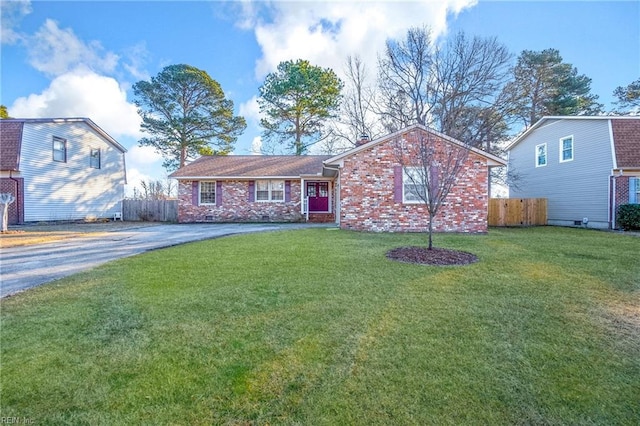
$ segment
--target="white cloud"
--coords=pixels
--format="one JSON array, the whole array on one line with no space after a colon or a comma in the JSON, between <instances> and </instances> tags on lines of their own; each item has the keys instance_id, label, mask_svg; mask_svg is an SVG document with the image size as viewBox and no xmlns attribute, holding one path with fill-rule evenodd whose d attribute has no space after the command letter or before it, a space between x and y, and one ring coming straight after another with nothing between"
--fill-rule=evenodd
<instances>
[{"instance_id":1,"label":"white cloud","mask_svg":"<svg viewBox=\"0 0 640 426\"><path fill-rule=\"evenodd\" d=\"M245 102L239 105L239 114L244 117L248 121L255 122L256 124L260 122L260 110L259 105L257 101L257 96L253 96L252 98Z\"/></svg>"},{"instance_id":2,"label":"white cloud","mask_svg":"<svg viewBox=\"0 0 640 426\"><path fill-rule=\"evenodd\" d=\"M153 147L147 146L133 145L135 146L131 147L127 153L127 161L131 162L131 164L150 164L157 163L162 161L162 156L156 152Z\"/></svg>"},{"instance_id":3,"label":"white cloud","mask_svg":"<svg viewBox=\"0 0 640 426\"><path fill-rule=\"evenodd\" d=\"M447 28L447 17L451 14L456 14L476 4L478 0L445 0L441 1L425 0L418 0L399 3L390 1L384 2L281 2L269 3L270 8L265 12L264 7L259 11L254 7L244 8L243 20L239 24L246 28L251 24L263 54L256 64L256 77L261 81L267 73L274 71L279 63L286 60L306 59L317 66L330 67L340 74L347 56L359 55L370 68L375 67L377 55L384 47L385 41L389 38L403 37L409 27L428 25L432 29L434 38L444 34Z\"/></svg>"},{"instance_id":4,"label":"white cloud","mask_svg":"<svg viewBox=\"0 0 640 426\"><path fill-rule=\"evenodd\" d=\"M123 65L124 69L133 77L137 80L149 80L150 76L148 72L144 67L148 61L150 56L145 42L141 42L129 48L124 52L125 58Z\"/></svg>"},{"instance_id":5,"label":"white cloud","mask_svg":"<svg viewBox=\"0 0 640 426\"><path fill-rule=\"evenodd\" d=\"M88 117L114 137L125 136L140 137L140 124L141 120L134 104L127 102L126 93L114 78L101 75L87 69L79 68L57 77L51 81L50 86L41 93L18 98L9 109L13 116L26 118L67 117Z\"/></svg>"},{"instance_id":6,"label":"white cloud","mask_svg":"<svg viewBox=\"0 0 640 426\"><path fill-rule=\"evenodd\" d=\"M0 39L2 44L15 44L23 39L23 35L15 31L16 28L21 20L32 11L30 0L14 0L10 1L0 1Z\"/></svg>"},{"instance_id":7,"label":"white cloud","mask_svg":"<svg viewBox=\"0 0 640 426\"><path fill-rule=\"evenodd\" d=\"M260 136L257 136L253 138L251 145L251 155L261 155L262 153L262 141Z\"/></svg>"},{"instance_id":8,"label":"white cloud","mask_svg":"<svg viewBox=\"0 0 640 426\"><path fill-rule=\"evenodd\" d=\"M79 39L70 28L64 29L59 28L57 23L51 19L47 19L40 29L32 36L25 38L30 64L38 70L46 74L54 76L63 74L79 66L87 67L98 72L109 73L114 71L118 63L119 56L111 52L106 52L99 42L93 41L86 43Z\"/></svg>"}]
</instances>

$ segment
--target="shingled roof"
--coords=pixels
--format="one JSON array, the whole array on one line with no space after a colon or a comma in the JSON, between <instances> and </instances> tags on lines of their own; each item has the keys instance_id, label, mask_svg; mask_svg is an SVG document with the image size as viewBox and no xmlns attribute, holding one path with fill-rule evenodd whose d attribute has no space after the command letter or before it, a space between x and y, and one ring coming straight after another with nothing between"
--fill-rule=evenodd
<instances>
[{"instance_id":1,"label":"shingled roof","mask_svg":"<svg viewBox=\"0 0 640 426\"><path fill-rule=\"evenodd\" d=\"M7 171L19 171L19 164L23 127L23 122L18 121L0 120L0 170Z\"/></svg>"},{"instance_id":2,"label":"shingled roof","mask_svg":"<svg viewBox=\"0 0 640 426\"><path fill-rule=\"evenodd\" d=\"M612 119L611 122L615 149L616 163L618 168L640 168L640 118L636 119Z\"/></svg>"},{"instance_id":3,"label":"shingled roof","mask_svg":"<svg viewBox=\"0 0 640 426\"><path fill-rule=\"evenodd\" d=\"M321 174L323 170L323 161L331 157L318 155L295 156L291 155L285 156L230 155L228 156L203 156L173 173L169 176L176 179L229 178L262 178L267 177L294 178L304 175L312 175Z\"/></svg>"}]
</instances>

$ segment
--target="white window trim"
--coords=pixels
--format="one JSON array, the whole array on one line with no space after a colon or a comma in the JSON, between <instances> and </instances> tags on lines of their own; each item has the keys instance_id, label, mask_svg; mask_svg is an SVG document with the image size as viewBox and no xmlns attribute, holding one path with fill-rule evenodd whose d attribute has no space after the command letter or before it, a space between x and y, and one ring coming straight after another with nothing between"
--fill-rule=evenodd
<instances>
[{"instance_id":1,"label":"white window trim","mask_svg":"<svg viewBox=\"0 0 640 426\"><path fill-rule=\"evenodd\" d=\"M424 200L420 198L416 200L408 200L406 197L405 190L405 186L407 183L411 184L411 182L408 176L407 170L409 169L414 170L418 170L421 168L419 167L403 167L402 170L403 175L402 184L402 196L403 204L424 204Z\"/></svg>"},{"instance_id":2,"label":"white window trim","mask_svg":"<svg viewBox=\"0 0 640 426\"><path fill-rule=\"evenodd\" d=\"M216 205L215 198L216 200L217 195L216 190L217 192L217 182L215 181L200 181L198 187L198 204L201 205ZM203 202L202 199L202 187L203 183L209 183L213 184L214 192L214 200L211 204L211 202Z\"/></svg>"},{"instance_id":3,"label":"white window trim","mask_svg":"<svg viewBox=\"0 0 640 426\"><path fill-rule=\"evenodd\" d=\"M562 163L573 161L575 155L574 154L574 139L573 135L568 135L570 136L566 136L559 139L559 162ZM566 160L563 159L563 142L568 139L572 140L571 141L571 158Z\"/></svg>"},{"instance_id":4,"label":"white window trim","mask_svg":"<svg viewBox=\"0 0 640 426\"><path fill-rule=\"evenodd\" d=\"M281 203L285 202L286 196L286 185L285 180L276 179L274 180L261 179L255 181L254 198L255 202L264 203ZM258 182L268 182L268 199L262 200L258 200ZM274 190L272 185L276 182L282 182L282 199L273 199L272 193Z\"/></svg>"},{"instance_id":5,"label":"white window trim","mask_svg":"<svg viewBox=\"0 0 640 426\"><path fill-rule=\"evenodd\" d=\"M548 163L548 151L546 142L535 146L535 153L534 151L535 156L534 160L535 162L535 167L545 167ZM539 147L544 147L544 151L545 163L543 164L539 164L538 159L538 155Z\"/></svg>"}]
</instances>

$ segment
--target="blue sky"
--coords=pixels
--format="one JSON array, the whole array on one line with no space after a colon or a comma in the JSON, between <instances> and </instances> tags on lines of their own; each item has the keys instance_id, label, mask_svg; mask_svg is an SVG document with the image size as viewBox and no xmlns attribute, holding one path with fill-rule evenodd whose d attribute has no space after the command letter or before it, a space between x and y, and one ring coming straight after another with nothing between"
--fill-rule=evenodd
<instances>
[{"instance_id":1,"label":"blue sky","mask_svg":"<svg viewBox=\"0 0 640 426\"><path fill-rule=\"evenodd\" d=\"M377 53L382 51L385 39L402 37L409 27L429 25L440 38L463 29L468 35L495 36L516 56L523 50L558 49L564 60L592 79L592 92L598 95L607 108L611 107L613 89L640 78L640 1L551 1L537 2L454 0L368 1L259 1L104 1L26 1L2 0L1 101L14 117L88 116L128 148L127 161L130 186L135 186L140 179L158 179L164 176L160 158L149 149L135 146L140 137L138 116L133 105L131 85L156 74L165 66L184 62L202 69L220 83L228 98L233 99L237 111L247 119L248 127L236 145L235 154L250 154L259 141L258 111L255 99L265 76L283 60L303 58L323 67L332 67L340 76L347 55L359 54L368 66L370 75L374 76Z\"/></svg>"}]
</instances>

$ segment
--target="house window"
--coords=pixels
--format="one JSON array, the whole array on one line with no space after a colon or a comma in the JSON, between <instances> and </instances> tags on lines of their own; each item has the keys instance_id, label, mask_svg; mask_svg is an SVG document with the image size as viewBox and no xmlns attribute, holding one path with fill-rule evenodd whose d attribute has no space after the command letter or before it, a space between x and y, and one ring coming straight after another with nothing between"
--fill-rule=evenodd
<instances>
[{"instance_id":1,"label":"house window","mask_svg":"<svg viewBox=\"0 0 640 426\"><path fill-rule=\"evenodd\" d=\"M424 174L424 169L420 167L405 167L403 170L403 203L422 203L427 200L427 196Z\"/></svg>"},{"instance_id":2,"label":"house window","mask_svg":"<svg viewBox=\"0 0 640 426\"><path fill-rule=\"evenodd\" d=\"M100 169L101 167L101 152L99 148L91 148L90 153L90 166L91 168Z\"/></svg>"},{"instance_id":3,"label":"house window","mask_svg":"<svg viewBox=\"0 0 640 426\"><path fill-rule=\"evenodd\" d=\"M53 137L53 161L60 162L67 162L67 143L65 139L57 137Z\"/></svg>"},{"instance_id":4,"label":"house window","mask_svg":"<svg viewBox=\"0 0 640 426\"><path fill-rule=\"evenodd\" d=\"M571 136L560 139L560 162L565 162L573 160L573 138L574 137Z\"/></svg>"},{"instance_id":5,"label":"house window","mask_svg":"<svg viewBox=\"0 0 640 426\"><path fill-rule=\"evenodd\" d=\"M536 167L546 166L547 162L547 144L546 143L537 145L536 146L535 150L536 154Z\"/></svg>"},{"instance_id":6,"label":"house window","mask_svg":"<svg viewBox=\"0 0 640 426\"><path fill-rule=\"evenodd\" d=\"M284 181L280 180L260 180L256 182L255 190L256 192L255 197L256 201L266 201L277 202L284 201L284 192L285 185Z\"/></svg>"},{"instance_id":7,"label":"house window","mask_svg":"<svg viewBox=\"0 0 640 426\"><path fill-rule=\"evenodd\" d=\"M216 204L216 181L201 181L200 184L200 189L199 194L200 198L199 200L199 204Z\"/></svg>"}]
</instances>

